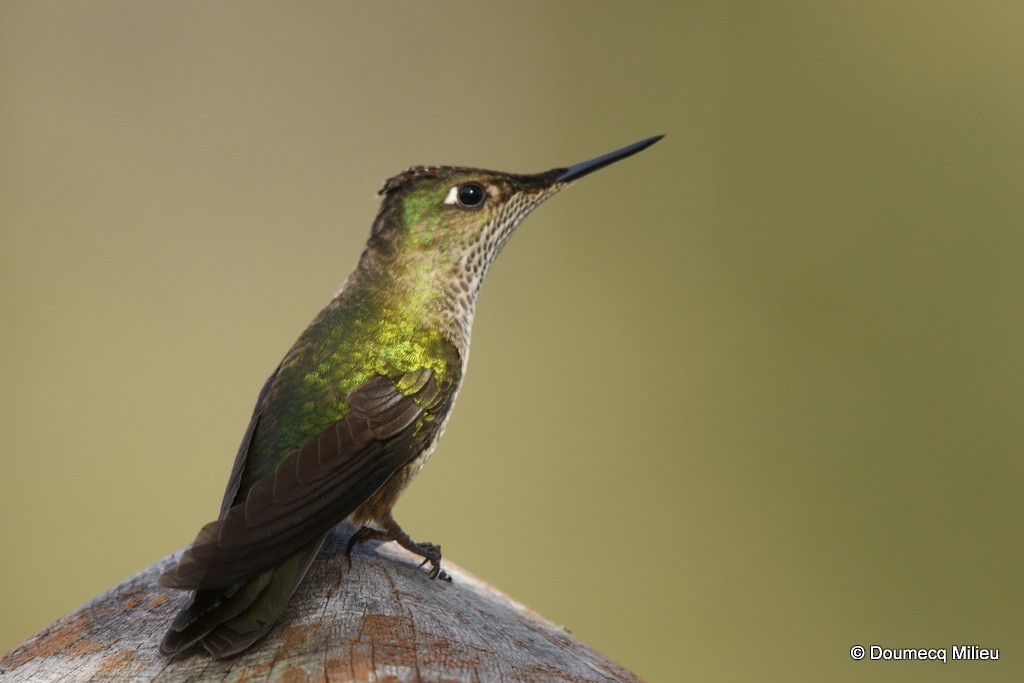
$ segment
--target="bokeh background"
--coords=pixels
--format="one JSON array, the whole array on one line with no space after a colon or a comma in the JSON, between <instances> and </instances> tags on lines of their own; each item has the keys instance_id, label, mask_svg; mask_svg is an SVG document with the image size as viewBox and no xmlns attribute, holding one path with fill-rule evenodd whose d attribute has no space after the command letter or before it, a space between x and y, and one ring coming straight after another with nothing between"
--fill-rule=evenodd
<instances>
[{"instance_id":1,"label":"bokeh background","mask_svg":"<svg viewBox=\"0 0 1024 683\"><path fill-rule=\"evenodd\" d=\"M372 3L20 2L0 2L0 454L3 470L0 504L0 651L191 539L216 512L234 453L264 378L354 264L373 218L382 179L414 163L453 163L528 172L571 164L655 133L668 135L658 146L584 180L534 213L498 261L480 298L470 372L445 440L399 506L397 516L413 536L443 543L445 556L490 581L648 680L1022 680L1024 368L1024 4L985 2ZM1001 649L1001 662L854 662L847 653L854 644L934 648L966 643Z\"/></svg>"}]
</instances>

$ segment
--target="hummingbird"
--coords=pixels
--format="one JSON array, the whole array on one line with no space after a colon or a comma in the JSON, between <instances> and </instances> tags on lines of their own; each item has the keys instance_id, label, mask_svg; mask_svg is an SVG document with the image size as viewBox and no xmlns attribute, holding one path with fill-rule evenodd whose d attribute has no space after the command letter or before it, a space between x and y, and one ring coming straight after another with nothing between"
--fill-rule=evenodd
<instances>
[{"instance_id":1,"label":"hummingbird","mask_svg":"<svg viewBox=\"0 0 1024 683\"><path fill-rule=\"evenodd\" d=\"M581 163L536 174L514 174L466 167L415 166L387 180L379 192L383 200L358 263L333 298L304 331L262 387L233 465L217 520L205 525L174 567L160 575L160 586L194 591L171 623L159 650L170 657L200 643L213 657L228 658L251 646L273 628L332 528L346 519L357 527L345 550L368 540L394 541L429 564L429 577L448 578L441 570L441 546L411 540L392 516L392 507L431 454L443 432L466 371L472 325L478 294L488 269L521 222L538 205L583 176L648 148L663 137L659 134Z\"/></svg>"}]
</instances>

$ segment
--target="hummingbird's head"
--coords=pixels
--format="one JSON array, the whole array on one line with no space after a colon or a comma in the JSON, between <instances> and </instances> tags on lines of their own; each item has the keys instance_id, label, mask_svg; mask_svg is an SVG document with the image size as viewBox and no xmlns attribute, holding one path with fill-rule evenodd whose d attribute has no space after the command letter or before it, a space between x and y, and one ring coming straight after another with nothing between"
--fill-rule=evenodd
<instances>
[{"instance_id":1,"label":"hummingbird's head","mask_svg":"<svg viewBox=\"0 0 1024 683\"><path fill-rule=\"evenodd\" d=\"M474 280L479 280L517 227L532 209L567 185L557 180L557 172L523 175L461 167L432 166L412 168L388 180L381 191L384 199L372 232L369 245L394 256L406 255L426 259L444 270L458 269Z\"/></svg>"},{"instance_id":2,"label":"hummingbird's head","mask_svg":"<svg viewBox=\"0 0 1024 683\"><path fill-rule=\"evenodd\" d=\"M467 294L475 297L487 269L523 219L542 202L584 175L645 149L663 136L656 136L579 164L535 174L513 174L466 167L424 166L411 168L389 179L380 191L383 201L368 244L368 250L386 258L417 262L462 282Z\"/></svg>"}]
</instances>

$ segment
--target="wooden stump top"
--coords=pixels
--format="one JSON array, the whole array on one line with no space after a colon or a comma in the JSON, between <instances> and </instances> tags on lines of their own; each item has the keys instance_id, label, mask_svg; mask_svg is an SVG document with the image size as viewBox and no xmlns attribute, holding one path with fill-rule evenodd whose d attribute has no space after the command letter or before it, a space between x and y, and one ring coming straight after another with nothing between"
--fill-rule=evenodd
<instances>
[{"instance_id":1,"label":"wooden stump top","mask_svg":"<svg viewBox=\"0 0 1024 683\"><path fill-rule=\"evenodd\" d=\"M140 680L179 681L469 681L638 681L637 677L575 639L570 634L447 560L443 564L454 582L431 581L412 556L392 543L360 545L353 554L351 569L347 569L342 550L352 528L342 525L331 534L276 628L266 638L231 660L214 660L198 647L170 661L158 655L158 643L187 594L156 586L156 579L182 552L164 558L58 620L0 658L0 678L4 681L109 681Z\"/></svg>"}]
</instances>

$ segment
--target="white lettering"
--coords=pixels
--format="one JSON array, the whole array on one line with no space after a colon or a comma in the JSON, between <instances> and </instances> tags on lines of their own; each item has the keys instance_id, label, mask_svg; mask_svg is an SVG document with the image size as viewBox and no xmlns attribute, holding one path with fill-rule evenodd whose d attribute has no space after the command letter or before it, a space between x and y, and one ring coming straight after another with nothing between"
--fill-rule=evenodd
<instances>
[{"instance_id":1,"label":"white lettering","mask_svg":"<svg viewBox=\"0 0 1024 683\"><path fill-rule=\"evenodd\" d=\"M891 661L904 660L935 660L945 662L947 661L947 653L945 649L927 648L887 648L873 644L870 648L870 660L877 660Z\"/></svg>"},{"instance_id":2,"label":"white lettering","mask_svg":"<svg viewBox=\"0 0 1024 683\"><path fill-rule=\"evenodd\" d=\"M1000 660L1000 653L998 648L989 649L980 647L975 645L952 645L951 650L952 660Z\"/></svg>"}]
</instances>

